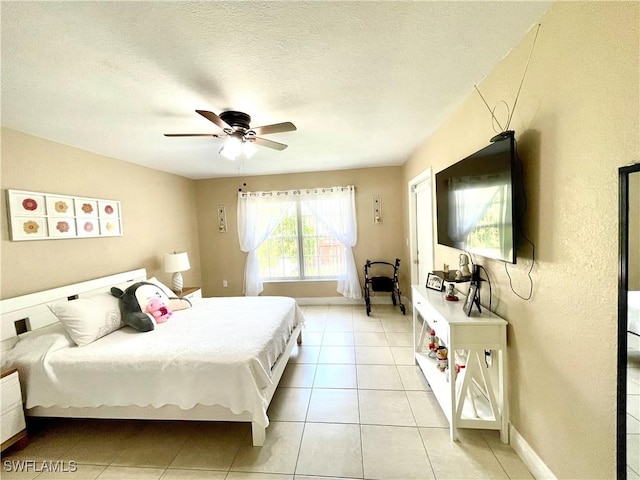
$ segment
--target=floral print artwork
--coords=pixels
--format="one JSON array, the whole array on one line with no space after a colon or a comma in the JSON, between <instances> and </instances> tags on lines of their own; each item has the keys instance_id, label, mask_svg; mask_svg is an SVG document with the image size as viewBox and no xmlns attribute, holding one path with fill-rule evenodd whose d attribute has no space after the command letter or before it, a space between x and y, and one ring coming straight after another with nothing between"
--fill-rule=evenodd
<instances>
[{"instance_id":1,"label":"floral print artwork","mask_svg":"<svg viewBox=\"0 0 640 480\"><path fill-rule=\"evenodd\" d=\"M7 193L9 217L9 232L11 241L32 240L63 239L73 239L93 237L109 237L122 236L121 206L119 201L86 197L8 189Z\"/></svg>"},{"instance_id":2,"label":"floral print artwork","mask_svg":"<svg viewBox=\"0 0 640 480\"><path fill-rule=\"evenodd\" d=\"M88 203L84 203L81 208L82 208L82 211L86 214L90 214L93 212L93 208L92 205Z\"/></svg>"},{"instance_id":3,"label":"floral print artwork","mask_svg":"<svg viewBox=\"0 0 640 480\"><path fill-rule=\"evenodd\" d=\"M68 206L66 202L62 201L57 201L55 204L55 211L61 213L66 213L69 207Z\"/></svg>"},{"instance_id":4,"label":"floral print artwork","mask_svg":"<svg viewBox=\"0 0 640 480\"><path fill-rule=\"evenodd\" d=\"M70 227L68 222L66 221L58 221L57 224L56 229L61 233L66 233L69 231Z\"/></svg>"},{"instance_id":5,"label":"floral print artwork","mask_svg":"<svg viewBox=\"0 0 640 480\"><path fill-rule=\"evenodd\" d=\"M32 211L36 210L38 206L38 204L35 199L29 198L23 199L22 206L25 210Z\"/></svg>"},{"instance_id":6,"label":"floral print artwork","mask_svg":"<svg viewBox=\"0 0 640 480\"><path fill-rule=\"evenodd\" d=\"M98 213L100 218L118 218L119 216L118 204L113 202L103 201L98 201Z\"/></svg>"},{"instance_id":7,"label":"floral print artwork","mask_svg":"<svg viewBox=\"0 0 640 480\"><path fill-rule=\"evenodd\" d=\"M34 234L38 233L39 227L38 223L34 221L30 220L23 223L23 229L26 234Z\"/></svg>"}]
</instances>

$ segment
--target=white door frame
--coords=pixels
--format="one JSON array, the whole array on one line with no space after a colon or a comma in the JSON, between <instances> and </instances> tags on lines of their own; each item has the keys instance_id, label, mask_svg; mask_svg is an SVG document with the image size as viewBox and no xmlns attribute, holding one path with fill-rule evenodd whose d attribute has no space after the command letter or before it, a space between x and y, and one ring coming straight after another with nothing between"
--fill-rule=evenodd
<instances>
[{"instance_id":1,"label":"white door frame","mask_svg":"<svg viewBox=\"0 0 640 480\"><path fill-rule=\"evenodd\" d=\"M418 266L415 262L418 257L418 246L416 240L416 233L417 229L416 224L416 208L414 196L414 190L417 185L428 179L432 182L432 191L433 193L432 171L431 167L411 179L408 183L409 238L410 260L410 272L411 285L417 284L418 280ZM433 264L434 253L432 249L431 256L431 260Z\"/></svg>"}]
</instances>

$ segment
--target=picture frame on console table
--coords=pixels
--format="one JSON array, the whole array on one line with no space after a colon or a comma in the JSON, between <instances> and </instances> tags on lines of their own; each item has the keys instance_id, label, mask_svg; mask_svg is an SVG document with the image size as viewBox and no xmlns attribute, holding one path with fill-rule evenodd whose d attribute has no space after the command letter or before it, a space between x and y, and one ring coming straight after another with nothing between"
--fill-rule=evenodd
<instances>
[{"instance_id":1,"label":"picture frame on console table","mask_svg":"<svg viewBox=\"0 0 640 480\"><path fill-rule=\"evenodd\" d=\"M442 291L444 286L444 280L440 277L435 274L431 273L428 273L428 275L426 283L426 288L427 288L438 291Z\"/></svg>"},{"instance_id":2,"label":"picture frame on console table","mask_svg":"<svg viewBox=\"0 0 640 480\"><path fill-rule=\"evenodd\" d=\"M476 285L472 284L469 288L468 294L465 301L463 305L463 310L467 316L470 316L471 312L474 302L474 300L477 294L477 289L478 287Z\"/></svg>"}]
</instances>

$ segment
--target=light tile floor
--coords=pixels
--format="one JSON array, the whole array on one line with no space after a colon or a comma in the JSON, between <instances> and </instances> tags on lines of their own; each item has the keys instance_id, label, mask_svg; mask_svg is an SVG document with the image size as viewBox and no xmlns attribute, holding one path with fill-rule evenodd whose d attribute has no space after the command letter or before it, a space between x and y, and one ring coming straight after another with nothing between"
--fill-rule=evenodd
<instances>
[{"instance_id":1,"label":"light tile floor","mask_svg":"<svg viewBox=\"0 0 640 480\"><path fill-rule=\"evenodd\" d=\"M428 479L529 479L533 478L513 450L500 442L498 432L461 430L459 443L450 442L446 421L428 385L413 362L412 349L411 317L402 315L396 307L374 305L371 316L367 318L364 307L338 306L303 306L306 319L302 345L295 348L269 410L270 424L265 445L261 448L252 447L249 425L240 423L173 422L100 420L40 420L30 431L30 445L22 451L7 451L3 456L1 478L6 479L100 479L173 480L184 479L245 480ZM35 462L22 472L12 471L11 465L29 465L10 462L28 460ZM77 464L77 472L46 472L46 468L71 470L72 462Z\"/></svg>"}]
</instances>

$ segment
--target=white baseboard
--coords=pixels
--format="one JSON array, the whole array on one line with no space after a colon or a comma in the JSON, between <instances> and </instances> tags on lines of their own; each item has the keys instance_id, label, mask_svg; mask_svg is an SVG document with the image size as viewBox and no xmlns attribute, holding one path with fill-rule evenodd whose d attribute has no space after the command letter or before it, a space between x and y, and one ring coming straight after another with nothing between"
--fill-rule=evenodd
<instances>
[{"instance_id":1,"label":"white baseboard","mask_svg":"<svg viewBox=\"0 0 640 480\"><path fill-rule=\"evenodd\" d=\"M549 468L515 428L510 424L510 445L536 479L557 480L557 478Z\"/></svg>"},{"instance_id":2,"label":"white baseboard","mask_svg":"<svg viewBox=\"0 0 640 480\"><path fill-rule=\"evenodd\" d=\"M304 297L296 298L297 303L302 306L311 305L357 305L364 306L365 302L364 299L350 299L340 296L335 296L331 297ZM389 296L371 297L370 301L372 305L391 305L392 301L389 294ZM407 298L403 296L402 301L406 308L407 313L411 311L411 303Z\"/></svg>"},{"instance_id":3,"label":"white baseboard","mask_svg":"<svg viewBox=\"0 0 640 480\"><path fill-rule=\"evenodd\" d=\"M364 305L364 300L360 299L350 299L340 296L336 296L334 297L305 297L295 298L296 302L301 306L310 305Z\"/></svg>"}]
</instances>

